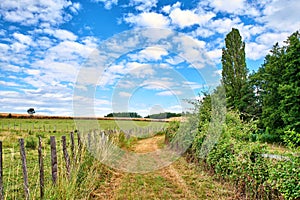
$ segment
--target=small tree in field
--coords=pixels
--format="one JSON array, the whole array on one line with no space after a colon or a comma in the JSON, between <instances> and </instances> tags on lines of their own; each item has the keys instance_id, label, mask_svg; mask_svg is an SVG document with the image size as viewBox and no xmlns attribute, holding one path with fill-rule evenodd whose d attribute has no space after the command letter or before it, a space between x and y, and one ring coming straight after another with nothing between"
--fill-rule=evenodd
<instances>
[{"instance_id":1,"label":"small tree in field","mask_svg":"<svg viewBox=\"0 0 300 200\"><path fill-rule=\"evenodd\" d=\"M27 112L29 115L33 115L35 112L34 108L29 108L27 111Z\"/></svg>"}]
</instances>

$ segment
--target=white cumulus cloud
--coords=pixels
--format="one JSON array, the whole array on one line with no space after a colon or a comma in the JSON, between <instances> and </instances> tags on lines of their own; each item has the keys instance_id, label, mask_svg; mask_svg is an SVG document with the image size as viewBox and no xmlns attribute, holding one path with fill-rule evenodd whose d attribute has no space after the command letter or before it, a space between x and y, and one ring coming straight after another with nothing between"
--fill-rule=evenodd
<instances>
[{"instance_id":1,"label":"white cumulus cloud","mask_svg":"<svg viewBox=\"0 0 300 200\"><path fill-rule=\"evenodd\" d=\"M126 23L137 26L138 27L147 27L160 28L164 28L168 27L170 22L168 18L165 16L161 14L153 12L145 12L135 15L131 13L128 14L124 19Z\"/></svg>"},{"instance_id":2,"label":"white cumulus cloud","mask_svg":"<svg viewBox=\"0 0 300 200\"><path fill-rule=\"evenodd\" d=\"M39 23L47 23L53 25L60 24L63 22L68 21L71 17L71 15L67 15L64 11L65 8L71 7L75 8L79 5L71 6L74 4L70 1L66 0L49 0L45 1L27 0L2 0L0 4L0 16L5 20L10 22L14 22L29 26L32 25L36 25Z\"/></svg>"}]
</instances>

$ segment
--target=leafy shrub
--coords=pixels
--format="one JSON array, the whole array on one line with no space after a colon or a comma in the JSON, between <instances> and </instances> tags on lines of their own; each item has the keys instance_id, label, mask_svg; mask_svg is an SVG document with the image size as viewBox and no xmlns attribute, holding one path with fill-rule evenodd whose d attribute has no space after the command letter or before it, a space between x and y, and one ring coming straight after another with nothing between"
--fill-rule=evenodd
<instances>
[{"instance_id":1,"label":"leafy shrub","mask_svg":"<svg viewBox=\"0 0 300 200\"><path fill-rule=\"evenodd\" d=\"M240 113L232 111L229 111L226 115L226 125L225 123L226 128L225 128L229 135L234 138L241 141L250 141L251 139L251 135L257 131L257 126L256 121L252 121L244 122L244 121L240 119Z\"/></svg>"},{"instance_id":2,"label":"leafy shrub","mask_svg":"<svg viewBox=\"0 0 300 200\"><path fill-rule=\"evenodd\" d=\"M261 142L266 143L264 142L269 143L280 143L281 141L281 139L279 135L267 133L262 133L264 134L258 135L258 140Z\"/></svg>"},{"instance_id":3,"label":"leafy shrub","mask_svg":"<svg viewBox=\"0 0 300 200\"><path fill-rule=\"evenodd\" d=\"M300 145L300 133L298 133L294 130L287 130L289 131L285 131L283 136L282 137L282 138L284 142L287 146L292 148L299 147Z\"/></svg>"},{"instance_id":4,"label":"leafy shrub","mask_svg":"<svg viewBox=\"0 0 300 200\"><path fill-rule=\"evenodd\" d=\"M177 131L178 131L180 124L180 122L176 121L172 121L168 124L170 125L165 129L165 143L170 143L173 139L175 136Z\"/></svg>"},{"instance_id":5,"label":"leafy shrub","mask_svg":"<svg viewBox=\"0 0 300 200\"><path fill-rule=\"evenodd\" d=\"M271 134L267 131L262 134L258 133L255 121L244 122L240 119L238 114L230 110L226 116L226 124L224 124L222 134L217 142L205 158L200 159L201 149L209 129L209 121L200 124L199 130L194 139L190 152L198 162L202 163L208 171L212 172L221 178L232 182L235 186L241 199L245 197L252 199L282 199L283 196L286 199L300 199L300 187L299 183L300 165L299 158L292 157L292 161L279 161L262 157L262 154L267 153L267 146L258 142L250 142L255 141L273 142L278 139L276 135ZM293 132L291 135L296 134Z\"/></svg>"},{"instance_id":6,"label":"leafy shrub","mask_svg":"<svg viewBox=\"0 0 300 200\"><path fill-rule=\"evenodd\" d=\"M270 176L268 182L282 194L285 198L290 200L295 199L300 199L300 158L298 157L292 157L291 160L287 161L280 161L276 162L275 166L271 167L270 170Z\"/></svg>"},{"instance_id":7,"label":"leafy shrub","mask_svg":"<svg viewBox=\"0 0 300 200\"><path fill-rule=\"evenodd\" d=\"M282 139L280 137L280 133L276 132L272 132L268 126L265 131L260 132L257 136L258 141L265 143L278 143L282 142Z\"/></svg>"}]
</instances>

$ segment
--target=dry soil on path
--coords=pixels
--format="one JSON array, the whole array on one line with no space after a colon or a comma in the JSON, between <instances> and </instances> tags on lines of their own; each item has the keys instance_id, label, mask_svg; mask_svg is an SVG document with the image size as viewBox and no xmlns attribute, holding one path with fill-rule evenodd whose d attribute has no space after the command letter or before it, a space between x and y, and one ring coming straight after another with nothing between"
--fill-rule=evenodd
<instances>
[{"instance_id":1,"label":"dry soil on path","mask_svg":"<svg viewBox=\"0 0 300 200\"><path fill-rule=\"evenodd\" d=\"M195 164L186 162L186 160L182 157L170 165L159 170L144 174L132 173L127 173L115 171L112 172L112 177L105 183L100 186L97 190L93 191L93 199L152 199L232 199L234 193L229 185L216 181L210 176L201 170ZM146 153L155 151L163 146L164 136L156 136L154 137L140 140L131 147L132 151L139 153Z\"/></svg>"}]
</instances>

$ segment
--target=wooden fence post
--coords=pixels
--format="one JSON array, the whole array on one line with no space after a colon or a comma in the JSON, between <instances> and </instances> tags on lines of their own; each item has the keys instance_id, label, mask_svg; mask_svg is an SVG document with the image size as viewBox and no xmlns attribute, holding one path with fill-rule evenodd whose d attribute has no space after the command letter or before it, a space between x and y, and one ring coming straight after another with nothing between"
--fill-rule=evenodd
<instances>
[{"instance_id":1,"label":"wooden fence post","mask_svg":"<svg viewBox=\"0 0 300 200\"><path fill-rule=\"evenodd\" d=\"M4 194L3 190L4 192L3 183L3 163L2 148L2 141L0 141L0 200L3 200L4 198Z\"/></svg>"},{"instance_id":2,"label":"wooden fence post","mask_svg":"<svg viewBox=\"0 0 300 200\"><path fill-rule=\"evenodd\" d=\"M42 147L42 141L40 136L39 138L38 153L39 159L39 163L40 179L40 198L43 199L44 195L44 169L43 162Z\"/></svg>"},{"instance_id":3,"label":"wooden fence post","mask_svg":"<svg viewBox=\"0 0 300 200\"><path fill-rule=\"evenodd\" d=\"M83 147L82 144L81 135L79 131L77 131L77 136L78 144L78 148L76 153L77 153L75 156L75 162L79 162L81 158L82 148Z\"/></svg>"},{"instance_id":4,"label":"wooden fence post","mask_svg":"<svg viewBox=\"0 0 300 200\"><path fill-rule=\"evenodd\" d=\"M92 148L91 147L91 133L88 133L88 149Z\"/></svg>"},{"instance_id":5,"label":"wooden fence post","mask_svg":"<svg viewBox=\"0 0 300 200\"><path fill-rule=\"evenodd\" d=\"M66 136L62 136L62 144L64 157L66 165L67 175L69 179L70 177L70 161L69 156L67 151L66 140Z\"/></svg>"},{"instance_id":6,"label":"wooden fence post","mask_svg":"<svg viewBox=\"0 0 300 200\"><path fill-rule=\"evenodd\" d=\"M24 144L24 139L22 138L20 139L19 140L20 148L20 152L22 163L23 176L24 182L24 187L25 199L28 200L29 198L29 193L28 178L27 167L26 160L26 156Z\"/></svg>"},{"instance_id":7,"label":"wooden fence post","mask_svg":"<svg viewBox=\"0 0 300 200\"><path fill-rule=\"evenodd\" d=\"M71 146L71 152L73 160L75 160L75 149L74 136L73 132L70 132Z\"/></svg>"},{"instance_id":8,"label":"wooden fence post","mask_svg":"<svg viewBox=\"0 0 300 200\"><path fill-rule=\"evenodd\" d=\"M78 147L78 154L80 154L82 149L82 146L81 135L79 131L77 133Z\"/></svg>"},{"instance_id":9,"label":"wooden fence post","mask_svg":"<svg viewBox=\"0 0 300 200\"><path fill-rule=\"evenodd\" d=\"M51 153L51 160L52 176L52 181L54 185L56 184L57 180L58 166L57 162L57 158L56 143L55 136L50 136Z\"/></svg>"},{"instance_id":10,"label":"wooden fence post","mask_svg":"<svg viewBox=\"0 0 300 200\"><path fill-rule=\"evenodd\" d=\"M94 138L94 151L97 149L98 145L98 140L97 135L98 135L96 130L95 129L93 134Z\"/></svg>"}]
</instances>

